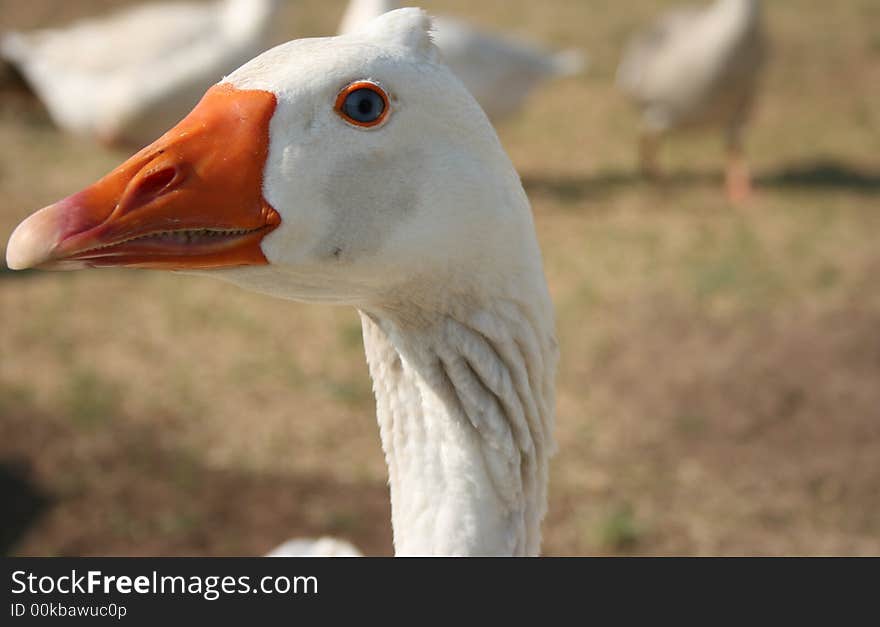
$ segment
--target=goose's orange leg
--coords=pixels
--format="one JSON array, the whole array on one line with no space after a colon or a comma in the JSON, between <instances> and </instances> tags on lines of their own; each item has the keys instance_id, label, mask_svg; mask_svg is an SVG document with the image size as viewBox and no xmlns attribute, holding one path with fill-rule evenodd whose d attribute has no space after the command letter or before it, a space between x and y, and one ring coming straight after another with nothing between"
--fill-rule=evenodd
<instances>
[{"instance_id":1,"label":"goose's orange leg","mask_svg":"<svg viewBox=\"0 0 880 627\"><path fill-rule=\"evenodd\" d=\"M748 202L753 196L753 189L752 180L749 168L745 158L741 150L737 148L732 148L728 150L725 178L726 193L729 200L732 204L739 205Z\"/></svg>"},{"instance_id":2,"label":"goose's orange leg","mask_svg":"<svg viewBox=\"0 0 880 627\"><path fill-rule=\"evenodd\" d=\"M640 136L639 145L639 165L642 176L650 180L654 180L659 179L661 174L658 159L658 154L660 142L660 138L655 134L651 133L644 133Z\"/></svg>"}]
</instances>

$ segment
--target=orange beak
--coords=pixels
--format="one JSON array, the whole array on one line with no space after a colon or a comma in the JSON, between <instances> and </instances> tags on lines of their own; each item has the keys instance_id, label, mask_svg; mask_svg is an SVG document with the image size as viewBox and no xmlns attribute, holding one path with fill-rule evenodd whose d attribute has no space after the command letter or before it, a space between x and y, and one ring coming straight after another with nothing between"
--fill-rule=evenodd
<instances>
[{"instance_id":1,"label":"orange beak","mask_svg":"<svg viewBox=\"0 0 880 627\"><path fill-rule=\"evenodd\" d=\"M266 91L236 89L228 84L211 87L196 108L178 125L95 184L30 216L16 228L7 245L7 264L11 269L38 268L53 269L116 266L180 270L268 264L259 246L264 236L280 224L280 216L263 198L262 183L269 142L269 124L277 103L274 95Z\"/></svg>"}]
</instances>

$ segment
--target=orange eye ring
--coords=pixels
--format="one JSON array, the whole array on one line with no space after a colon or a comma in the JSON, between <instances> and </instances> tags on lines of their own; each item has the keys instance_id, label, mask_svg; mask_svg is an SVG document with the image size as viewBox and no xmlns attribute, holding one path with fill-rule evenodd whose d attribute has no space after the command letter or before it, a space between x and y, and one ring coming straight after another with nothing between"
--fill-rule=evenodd
<instances>
[{"instance_id":1,"label":"orange eye ring","mask_svg":"<svg viewBox=\"0 0 880 627\"><path fill-rule=\"evenodd\" d=\"M334 108L337 114L350 124L360 128L374 128L384 123L387 119L391 111L390 98L383 88L371 81L362 80L353 82L341 90L337 96ZM378 115L375 119L365 120L359 120L353 117L346 110L346 104L350 96L361 90L368 90L379 97L382 103L382 108Z\"/></svg>"}]
</instances>

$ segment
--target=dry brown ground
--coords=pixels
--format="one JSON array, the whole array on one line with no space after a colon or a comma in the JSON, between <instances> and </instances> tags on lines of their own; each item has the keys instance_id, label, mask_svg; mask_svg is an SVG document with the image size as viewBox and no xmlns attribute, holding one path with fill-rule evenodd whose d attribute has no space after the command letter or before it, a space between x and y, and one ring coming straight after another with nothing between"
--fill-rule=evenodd
<instances>
[{"instance_id":1,"label":"dry brown ground","mask_svg":"<svg viewBox=\"0 0 880 627\"><path fill-rule=\"evenodd\" d=\"M595 63L587 76L550 85L500 131L532 198L557 313L563 356L559 378L558 437L545 548L551 554L880 554L880 39L880 5L874 0L778 0L766 3L775 49L750 147L761 186L755 203L735 211L718 195L718 138L684 138L665 150L670 179L659 188L641 184L632 174L635 117L614 91L611 79L626 34L671 1L437 1L425 7L590 52ZM30 555L83 554L260 554L290 536L330 533L349 538L370 554L391 553L385 475L356 315L350 310L282 303L202 279L142 272L105 271L68 274L0 273L0 480L3 541L10 553ZM5 88L0 94L0 241L26 214L91 182L125 156L58 134L32 100ZM122 3L0 0L3 27L30 27L59 22ZM278 25L278 40L332 31L344 2L291 1ZM32 500L20 483L27 481L41 497ZM17 519L33 522L18 535Z\"/></svg>"}]
</instances>

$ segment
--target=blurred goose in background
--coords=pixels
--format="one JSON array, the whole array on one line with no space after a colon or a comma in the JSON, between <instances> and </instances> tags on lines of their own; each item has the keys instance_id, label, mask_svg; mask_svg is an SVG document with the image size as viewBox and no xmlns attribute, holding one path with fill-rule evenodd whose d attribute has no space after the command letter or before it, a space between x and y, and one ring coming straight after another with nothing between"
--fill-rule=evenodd
<instances>
[{"instance_id":1,"label":"blurred goose in background","mask_svg":"<svg viewBox=\"0 0 880 627\"><path fill-rule=\"evenodd\" d=\"M331 537L324 537L316 539L296 539L290 540L278 546L264 556L268 557L363 557L362 553L349 542Z\"/></svg>"},{"instance_id":2,"label":"blurred goose in background","mask_svg":"<svg viewBox=\"0 0 880 627\"><path fill-rule=\"evenodd\" d=\"M0 56L16 67L46 106L54 122L64 130L80 135L93 136L107 143L131 143L141 146L152 140L190 110L209 86L263 49L265 33L276 7L276 0L220 0L211 4L179 3L150 4L122 10L106 16L81 20L67 27L42 30L28 33L8 32L0 39Z\"/></svg>"},{"instance_id":3,"label":"blurred goose in background","mask_svg":"<svg viewBox=\"0 0 880 627\"><path fill-rule=\"evenodd\" d=\"M266 52L216 84L182 122L90 187L31 215L11 235L6 254L9 268L133 267L184 271L228 280L245 288L290 300L354 306L360 312L366 356L376 398L379 432L388 468L395 550L400 555L535 555L540 551L541 523L546 511L549 460L554 450L555 371L558 356L553 311L529 203L517 174L484 112L440 58L430 36L431 20L419 9L402 9L385 14L348 36L293 41ZM318 546L299 543L279 548L279 553L316 554ZM335 552L352 548L324 541Z\"/></svg>"},{"instance_id":4,"label":"blurred goose in background","mask_svg":"<svg viewBox=\"0 0 880 627\"><path fill-rule=\"evenodd\" d=\"M743 132L751 111L760 69L763 64L765 44L761 23L760 0L716 0L711 6L704 8L679 9L662 16L652 27L634 37L628 46L618 71L618 84L632 99L642 112L642 134L640 144L640 163L644 174L653 177L658 175L656 156L661 137L671 131L694 127L715 126L724 129L727 153L726 186L728 195L733 202L746 200L751 192L751 182L743 151Z\"/></svg>"},{"instance_id":5,"label":"blurred goose in background","mask_svg":"<svg viewBox=\"0 0 880 627\"><path fill-rule=\"evenodd\" d=\"M521 108L530 92L546 80L578 74L586 68L586 61L582 52L575 50L554 53L518 38L486 33L461 21L435 16L433 38L445 61L471 92L493 122L498 122ZM398 7L399 3L394 0L350 0L340 26L340 33L350 33L374 18Z\"/></svg>"}]
</instances>

